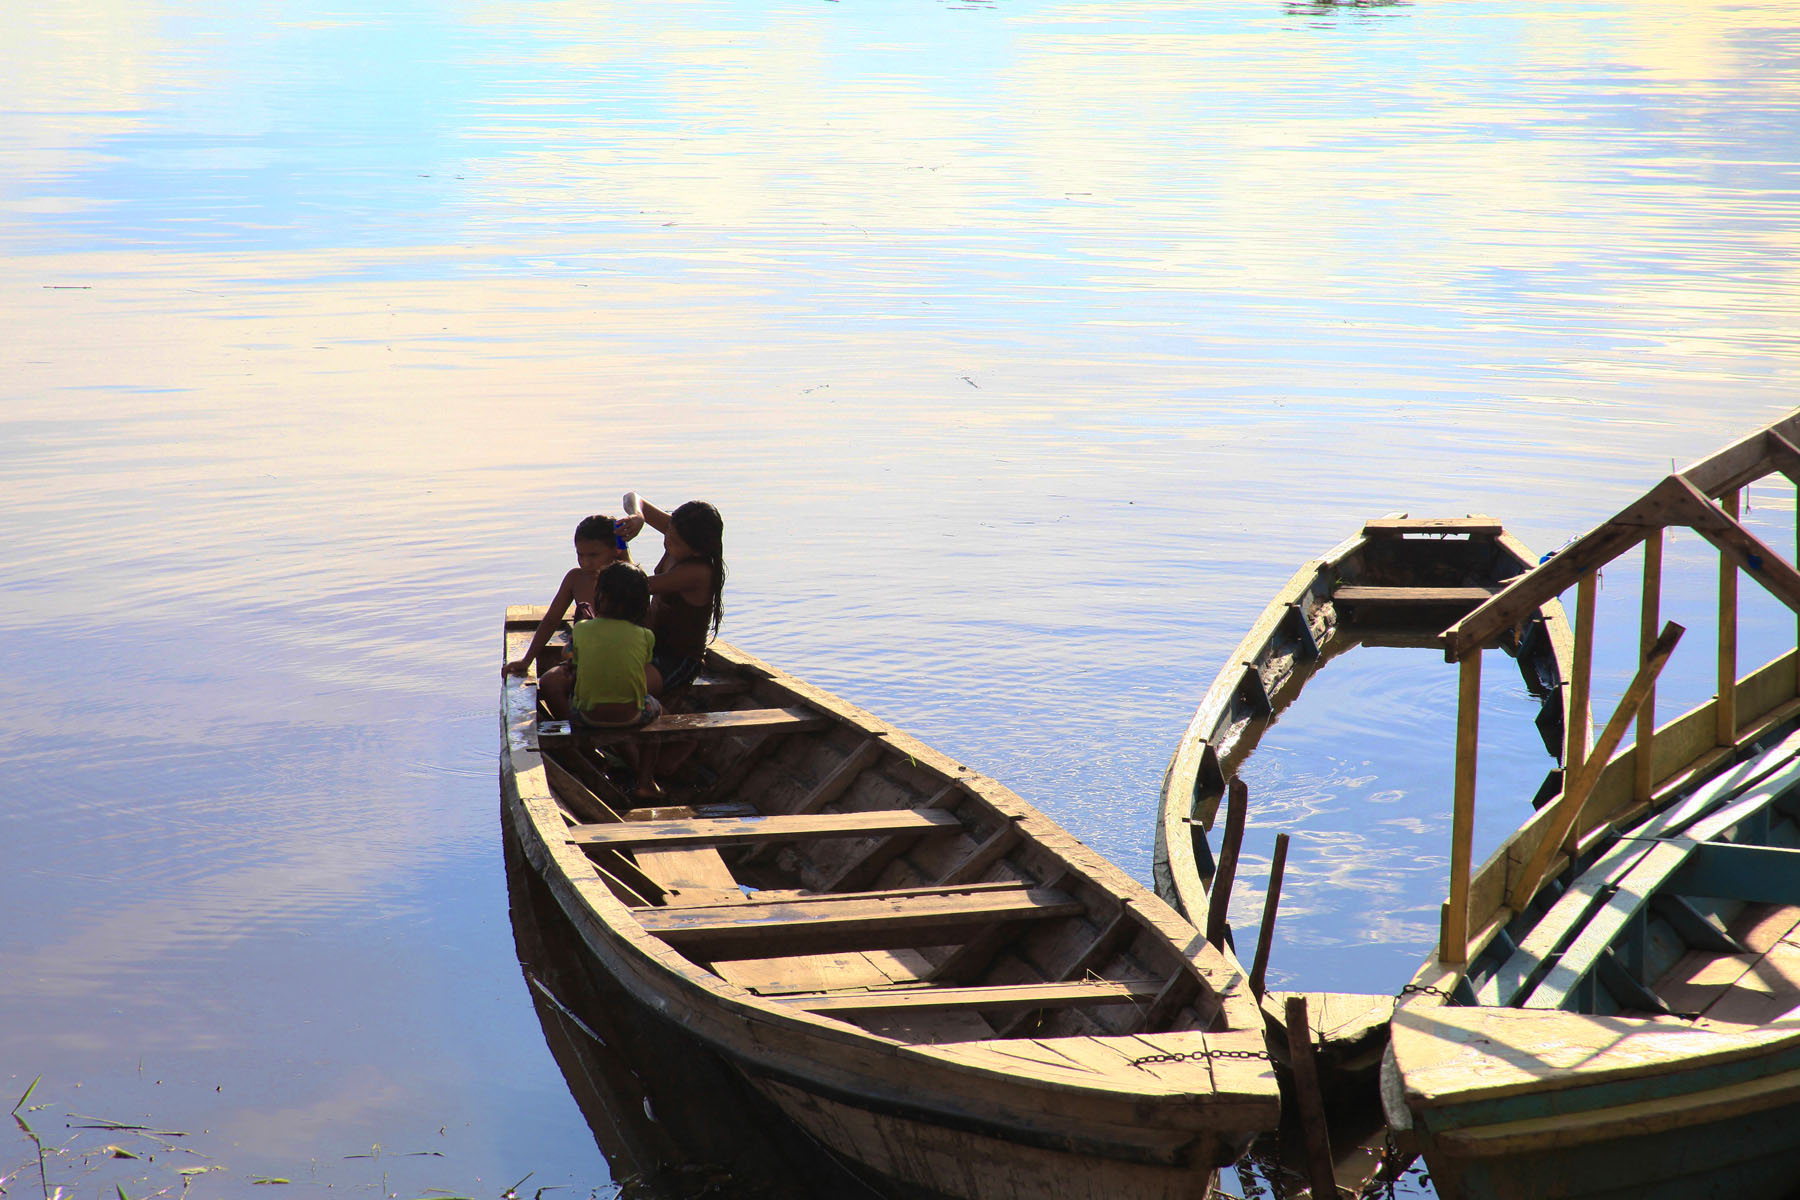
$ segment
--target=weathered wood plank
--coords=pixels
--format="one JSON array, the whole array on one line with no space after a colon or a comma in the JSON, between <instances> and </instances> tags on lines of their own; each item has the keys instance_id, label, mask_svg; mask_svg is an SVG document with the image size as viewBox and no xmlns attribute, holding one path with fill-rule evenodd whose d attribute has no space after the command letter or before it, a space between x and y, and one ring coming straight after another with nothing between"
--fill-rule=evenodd
<instances>
[{"instance_id":1,"label":"weathered wood plank","mask_svg":"<svg viewBox=\"0 0 1800 1200\"><path fill-rule=\"evenodd\" d=\"M1341 605L1409 607L1436 607L1459 606L1471 608L1485 602L1500 590L1484 586L1466 587L1415 587L1360 585L1342 585L1333 591L1332 599Z\"/></svg>"},{"instance_id":2,"label":"weathered wood plank","mask_svg":"<svg viewBox=\"0 0 1800 1200\"><path fill-rule=\"evenodd\" d=\"M857 838L893 833L946 832L963 828L951 813L925 810L874 811L870 812L762 816L731 819L708 819L641 821L571 826L568 838L579 845L626 847L654 845L661 849L682 846L727 846L831 838Z\"/></svg>"},{"instance_id":3,"label":"weathered wood plank","mask_svg":"<svg viewBox=\"0 0 1800 1200\"><path fill-rule=\"evenodd\" d=\"M1503 532L1501 523L1490 518L1473 516L1462 518L1378 518L1365 521L1363 536L1371 538L1403 536L1409 534L1459 534L1477 538L1497 537Z\"/></svg>"},{"instance_id":4,"label":"weathered wood plank","mask_svg":"<svg viewBox=\"0 0 1800 1200\"><path fill-rule=\"evenodd\" d=\"M863 1012L899 1008L922 1008L1033 1009L1086 1006L1111 1003L1130 1003L1153 997L1163 985L1159 980L1098 980L999 986L903 988L856 993L822 993L781 995L779 1002L814 1012Z\"/></svg>"},{"instance_id":5,"label":"weathered wood plank","mask_svg":"<svg viewBox=\"0 0 1800 1200\"><path fill-rule=\"evenodd\" d=\"M1463 964L1469 960L1469 904L1472 844L1476 790L1482 654L1478 652L1462 660L1459 670L1459 694L1453 787L1452 838L1447 905L1438 956L1442 964Z\"/></svg>"},{"instance_id":6,"label":"weathered wood plank","mask_svg":"<svg viewBox=\"0 0 1800 1200\"><path fill-rule=\"evenodd\" d=\"M1017 887L956 894L859 899L827 897L695 908L638 910L636 914L646 930L685 952L709 958L747 958L811 953L834 949L866 949L955 943L971 931L1001 922L1069 916L1082 911L1083 904L1056 890Z\"/></svg>"},{"instance_id":7,"label":"weathered wood plank","mask_svg":"<svg viewBox=\"0 0 1800 1200\"><path fill-rule=\"evenodd\" d=\"M831 723L829 718L811 709L799 708L751 709L665 715L644 725L619 729L574 729L568 722L548 721L540 723L538 736L541 745L548 747L573 744L588 746L607 745L630 740L742 734L756 732L798 732L824 728Z\"/></svg>"}]
</instances>

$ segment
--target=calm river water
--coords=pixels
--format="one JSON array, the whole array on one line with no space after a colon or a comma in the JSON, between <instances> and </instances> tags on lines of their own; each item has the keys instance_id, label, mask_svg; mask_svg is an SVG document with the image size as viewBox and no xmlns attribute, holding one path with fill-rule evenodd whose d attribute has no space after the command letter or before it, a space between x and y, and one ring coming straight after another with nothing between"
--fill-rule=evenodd
<instances>
[{"instance_id":1,"label":"calm river water","mask_svg":"<svg viewBox=\"0 0 1800 1200\"><path fill-rule=\"evenodd\" d=\"M633 487L661 504L704 496L727 515L727 638L887 717L1013 788L1146 881L1159 776L1201 690L1276 586L1370 515L1492 513L1542 551L1611 513L1659 476L1800 404L1800 12L1776 0L1548 0L1544 3L793 2L63 2L0 11L0 638L6 648L0 786L0 1083L49 1149L44 1181L24 1131L0 1133L7 1186L234 1196L258 1179L342 1195L614 1195L609 1169L552 1059L515 958L497 816L495 704L502 606L550 598L576 521ZM1244 878L1257 881L1277 827L1297 834L1272 980L1286 987L1395 990L1430 945L1446 855L1451 677L1427 655L1352 663L1269 737ZM1707 633L1671 667L1670 704L1709 693ZM1690 536L1669 551L1694 577L1689 623L1704 633L1710 558ZM1520 797L1484 789L1479 855L1518 819ZM1752 492L1752 520L1792 531L1792 489ZM1774 640L1793 627L1746 587L1746 623ZM1631 580L1610 580L1602 604L1629 613ZM1597 705L1605 716L1624 668L1611 659Z\"/></svg>"}]
</instances>

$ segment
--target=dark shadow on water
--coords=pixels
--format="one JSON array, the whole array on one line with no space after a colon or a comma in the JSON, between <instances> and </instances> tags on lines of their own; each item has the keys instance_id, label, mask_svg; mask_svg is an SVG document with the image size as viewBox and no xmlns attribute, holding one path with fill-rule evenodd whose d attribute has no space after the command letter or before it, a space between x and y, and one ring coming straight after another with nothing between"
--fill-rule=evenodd
<instances>
[{"instance_id":1,"label":"dark shadow on water","mask_svg":"<svg viewBox=\"0 0 1800 1200\"><path fill-rule=\"evenodd\" d=\"M585 953L580 937L547 888L527 864L508 823L503 820L509 903L519 963L550 1050L611 1168L623 1200L696 1200L702 1196L759 1200L880 1200L881 1195L836 1161L757 1094L726 1063L686 1035L674 1023L637 1003Z\"/></svg>"}]
</instances>

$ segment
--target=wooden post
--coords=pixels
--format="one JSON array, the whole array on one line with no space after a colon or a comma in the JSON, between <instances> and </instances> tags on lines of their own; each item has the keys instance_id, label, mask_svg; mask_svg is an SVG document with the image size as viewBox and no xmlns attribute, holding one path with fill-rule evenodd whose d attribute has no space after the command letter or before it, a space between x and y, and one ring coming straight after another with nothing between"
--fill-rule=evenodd
<instances>
[{"instance_id":1,"label":"wooden post","mask_svg":"<svg viewBox=\"0 0 1800 1200\"><path fill-rule=\"evenodd\" d=\"M1319 1080L1312 1035L1308 1020L1306 999L1302 996L1289 996L1284 1005L1290 1069L1292 1073L1312 1195L1317 1200L1336 1200L1337 1190L1327 1121Z\"/></svg>"},{"instance_id":2,"label":"wooden post","mask_svg":"<svg viewBox=\"0 0 1800 1200\"><path fill-rule=\"evenodd\" d=\"M1477 650L1461 661L1453 800L1453 817L1448 908L1439 951L1440 962L1451 965L1466 963L1468 932L1468 908L1477 763L1479 717L1481 698L1481 651Z\"/></svg>"},{"instance_id":3,"label":"wooden post","mask_svg":"<svg viewBox=\"0 0 1800 1200\"><path fill-rule=\"evenodd\" d=\"M1566 746L1564 760L1564 776L1566 780L1579 772L1586 758L1590 728L1591 676L1598 571L1590 571L1581 576L1578 585L1573 671L1568 718L1566 722Z\"/></svg>"},{"instance_id":4,"label":"wooden post","mask_svg":"<svg viewBox=\"0 0 1800 1200\"><path fill-rule=\"evenodd\" d=\"M1737 728L1735 695L1737 675L1737 565L1722 552L1720 559L1718 605L1718 691L1716 711L1716 745L1728 746L1735 744ZM1740 493L1732 490L1721 497L1721 509L1734 521L1739 517Z\"/></svg>"},{"instance_id":5,"label":"wooden post","mask_svg":"<svg viewBox=\"0 0 1800 1200\"><path fill-rule=\"evenodd\" d=\"M1228 908L1243 834L1247 818L1247 785L1240 779L1234 778L1229 782L1227 812L1217 869L1209 893L1205 934L1207 942L1216 947L1222 946L1229 935Z\"/></svg>"},{"instance_id":6,"label":"wooden post","mask_svg":"<svg viewBox=\"0 0 1800 1200\"><path fill-rule=\"evenodd\" d=\"M1662 529L1656 529L1645 539L1644 546L1640 632L1640 665L1647 659L1658 635L1664 537ZM1652 685L1639 712L1635 744L1633 793L1636 801L1643 803L1650 801L1654 786L1652 759L1655 723L1655 689Z\"/></svg>"},{"instance_id":7,"label":"wooden post","mask_svg":"<svg viewBox=\"0 0 1800 1200\"><path fill-rule=\"evenodd\" d=\"M1253 994L1260 999L1264 995L1266 969L1272 945L1274 927L1289 841L1288 833L1277 834L1270 870L1258 943L1249 982Z\"/></svg>"}]
</instances>

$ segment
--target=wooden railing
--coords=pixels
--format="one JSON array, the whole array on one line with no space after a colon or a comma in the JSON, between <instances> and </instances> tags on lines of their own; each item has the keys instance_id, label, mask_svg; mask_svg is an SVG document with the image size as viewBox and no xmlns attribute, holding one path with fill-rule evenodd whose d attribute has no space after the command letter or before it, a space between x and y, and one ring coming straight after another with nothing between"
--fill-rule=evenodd
<instances>
[{"instance_id":1,"label":"wooden railing","mask_svg":"<svg viewBox=\"0 0 1800 1200\"><path fill-rule=\"evenodd\" d=\"M1797 614L1796 643L1800 647L1800 570L1739 522L1741 489L1771 474L1783 474L1800 488L1800 416L1800 411L1665 479L1631 505L1519 578L1446 632L1446 660L1461 665L1449 892L1439 950L1440 962L1458 964L1499 925L1528 902L1546 876L1604 826L1631 818L1690 779L1702 774L1771 724L1800 711L1800 652L1790 652L1741 680L1737 674L1737 574L1745 572ZM1574 659L1560 797L1540 811L1477 875L1470 874L1482 651L1511 637L1521 622L1572 586L1577 588ZM1664 529L1690 526L1719 550L1717 695L1659 730L1655 723L1655 678L1680 635L1680 626L1660 627ZM1588 717L1598 571L1641 545L1643 569L1639 672L1591 752ZM1612 754L1633 718L1637 726L1635 744L1616 757ZM1800 506L1796 505L1796 545L1800 547Z\"/></svg>"}]
</instances>

